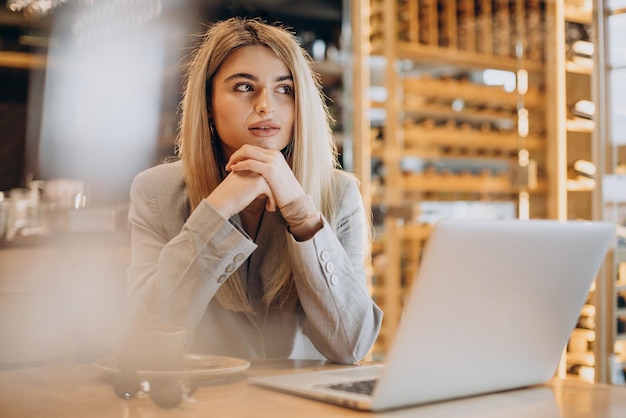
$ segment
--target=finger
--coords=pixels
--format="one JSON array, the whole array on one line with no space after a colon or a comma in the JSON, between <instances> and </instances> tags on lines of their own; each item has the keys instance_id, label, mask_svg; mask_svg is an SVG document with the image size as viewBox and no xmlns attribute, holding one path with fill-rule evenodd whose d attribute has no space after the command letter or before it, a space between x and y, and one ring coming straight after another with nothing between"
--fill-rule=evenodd
<instances>
[{"instance_id":1,"label":"finger","mask_svg":"<svg viewBox=\"0 0 626 418\"><path fill-rule=\"evenodd\" d=\"M274 198L273 195L269 194L266 194L267 198L265 207L267 211L272 212L274 212L276 209L276 203Z\"/></svg>"},{"instance_id":2,"label":"finger","mask_svg":"<svg viewBox=\"0 0 626 418\"><path fill-rule=\"evenodd\" d=\"M229 159L226 165L227 171L233 165L241 161L252 159L260 161L266 162L274 151L264 149L253 145L245 144L240 148L233 153Z\"/></svg>"},{"instance_id":3,"label":"finger","mask_svg":"<svg viewBox=\"0 0 626 418\"><path fill-rule=\"evenodd\" d=\"M243 160L233 164L229 166L230 171L235 172L239 172L248 171L253 172L258 174L262 174L266 172L266 164L257 160L247 159L249 160Z\"/></svg>"},{"instance_id":4,"label":"finger","mask_svg":"<svg viewBox=\"0 0 626 418\"><path fill-rule=\"evenodd\" d=\"M280 151L264 150L265 149L239 154L233 158L233 161L229 167L231 171L249 170L261 174L269 180L268 176L270 177L281 172L291 171L291 169L287 163L283 155ZM244 156L249 158L239 159Z\"/></svg>"},{"instance_id":5,"label":"finger","mask_svg":"<svg viewBox=\"0 0 626 418\"><path fill-rule=\"evenodd\" d=\"M282 165L265 164L252 160L247 160L233 166L234 173L241 169L249 172L253 172L262 176L266 180L275 200L277 207L281 207L305 193L300 184L291 170L286 164Z\"/></svg>"}]
</instances>

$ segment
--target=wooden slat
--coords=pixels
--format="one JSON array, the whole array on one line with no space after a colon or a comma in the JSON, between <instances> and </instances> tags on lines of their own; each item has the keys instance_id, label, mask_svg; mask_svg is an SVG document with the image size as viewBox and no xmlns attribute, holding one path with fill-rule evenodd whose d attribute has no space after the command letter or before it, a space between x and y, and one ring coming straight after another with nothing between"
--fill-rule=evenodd
<instances>
[{"instance_id":1,"label":"wooden slat","mask_svg":"<svg viewBox=\"0 0 626 418\"><path fill-rule=\"evenodd\" d=\"M47 59L46 55L39 54L5 51L0 51L0 67L5 67L27 69L43 69L46 67Z\"/></svg>"},{"instance_id":2,"label":"wooden slat","mask_svg":"<svg viewBox=\"0 0 626 418\"><path fill-rule=\"evenodd\" d=\"M429 128L420 126L411 126L405 128L405 149L410 148L419 144L423 147L431 146L459 148L463 147L468 148L488 150L495 150L503 152L514 152L519 149L518 136L514 132L508 133L503 133L490 131L470 130L465 130L456 128L436 127ZM542 137L534 136L530 136L525 139L526 150L542 150L545 146L545 141Z\"/></svg>"},{"instance_id":3,"label":"wooden slat","mask_svg":"<svg viewBox=\"0 0 626 418\"><path fill-rule=\"evenodd\" d=\"M438 22L438 9L437 11L438 4L438 0L426 0L427 8L428 30L428 40L427 44L433 46L437 46L439 37Z\"/></svg>"},{"instance_id":4,"label":"wooden slat","mask_svg":"<svg viewBox=\"0 0 626 418\"><path fill-rule=\"evenodd\" d=\"M409 26L408 28L409 32L409 36L410 42L419 43L419 37L420 23L418 17L418 2L414 0L415 1L407 1L407 11L409 22Z\"/></svg>"},{"instance_id":5,"label":"wooden slat","mask_svg":"<svg viewBox=\"0 0 626 418\"><path fill-rule=\"evenodd\" d=\"M479 104L492 105L496 103L501 106L504 105L516 108L518 97L517 92L508 92L501 86L495 86L481 85L464 80L432 78L427 76L417 77L405 78L403 82L403 88L405 93L414 94L419 96L436 98L439 100L448 100L463 99L467 105L472 104ZM531 88L524 97L524 103L526 108L538 107L543 108L545 101L545 95L539 92L537 88Z\"/></svg>"},{"instance_id":6,"label":"wooden slat","mask_svg":"<svg viewBox=\"0 0 626 418\"><path fill-rule=\"evenodd\" d=\"M510 23L509 0L494 0L493 19L493 41L494 49L493 53L497 56L510 57L514 56L510 48L510 42L512 30Z\"/></svg>"},{"instance_id":7,"label":"wooden slat","mask_svg":"<svg viewBox=\"0 0 626 418\"><path fill-rule=\"evenodd\" d=\"M474 0L458 0L457 17L457 48L464 51L475 52L476 50L476 32L475 11Z\"/></svg>"},{"instance_id":8,"label":"wooden slat","mask_svg":"<svg viewBox=\"0 0 626 418\"><path fill-rule=\"evenodd\" d=\"M432 63L456 65L462 68L489 68L510 71L517 71L517 63L515 58L509 57L496 57L485 51L485 49L494 49L487 45L477 52L465 51L456 51L452 53L448 50L441 48L421 44L417 44L405 42L400 42L397 46L398 55L403 58L410 59L414 59L422 63ZM543 63L528 62L525 69L528 71L544 71ZM479 33L478 43L482 45L482 40L483 34Z\"/></svg>"},{"instance_id":9,"label":"wooden slat","mask_svg":"<svg viewBox=\"0 0 626 418\"><path fill-rule=\"evenodd\" d=\"M440 34L440 39L445 40L444 42L440 42L440 45L449 48L454 49L458 49L458 37L457 30L458 32L457 11L457 0L440 0L443 9L440 18L445 23L441 26L443 30Z\"/></svg>"},{"instance_id":10,"label":"wooden slat","mask_svg":"<svg viewBox=\"0 0 626 418\"><path fill-rule=\"evenodd\" d=\"M477 52L489 55L493 55L493 31L492 27L493 23L492 6L491 0L479 0L479 13L476 18L477 48Z\"/></svg>"}]
</instances>

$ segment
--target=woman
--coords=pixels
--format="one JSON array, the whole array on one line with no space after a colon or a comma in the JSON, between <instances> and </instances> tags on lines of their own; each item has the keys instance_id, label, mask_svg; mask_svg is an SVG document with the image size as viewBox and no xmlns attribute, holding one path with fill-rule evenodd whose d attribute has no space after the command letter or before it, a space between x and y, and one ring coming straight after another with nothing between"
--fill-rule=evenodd
<instances>
[{"instance_id":1,"label":"woman","mask_svg":"<svg viewBox=\"0 0 626 418\"><path fill-rule=\"evenodd\" d=\"M128 272L130 313L144 322L161 322L182 326L188 329L193 351L250 358L324 358L344 364L361 360L371 348L379 332L382 313L370 298L365 280L364 262L369 250L368 226L355 178L337 169L336 156L327 113L318 80L311 70L310 60L287 30L255 20L234 18L212 25L195 54L187 72L178 145L179 160L151 168L137 175L131 187L132 260Z\"/></svg>"}]
</instances>

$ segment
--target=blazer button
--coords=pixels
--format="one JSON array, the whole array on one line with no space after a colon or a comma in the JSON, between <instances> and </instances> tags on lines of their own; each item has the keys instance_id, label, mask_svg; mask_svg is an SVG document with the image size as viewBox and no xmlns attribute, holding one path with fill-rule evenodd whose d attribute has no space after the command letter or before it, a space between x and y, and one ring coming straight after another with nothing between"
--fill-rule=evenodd
<instances>
[{"instance_id":1,"label":"blazer button","mask_svg":"<svg viewBox=\"0 0 626 418\"><path fill-rule=\"evenodd\" d=\"M235 263L239 263L239 262L243 261L244 257L244 255L240 253L236 255L233 260Z\"/></svg>"},{"instance_id":2,"label":"blazer button","mask_svg":"<svg viewBox=\"0 0 626 418\"><path fill-rule=\"evenodd\" d=\"M234 263L233 265L232 263L228 265L225 270L226 272L230 273L234 271L236 267Z\"/></svg>"},{"instance_id":3,"label":"blazer button","mask_svg":"<svg viewBox=\"0 0 626 418\"><path fill-rule=\"evenodd\" d=\"M321 260L325 262L329 260L330 258L330 254L327 250L323 250L320 254L320 256Z\"/></svg>"},{"instance_id":4,"label":"blazer button","mask_svg":"<svg viewBox=\"0 0 626 418\"><path fill-rule=\"evenodd\" d=\"M327 262L325 266L325 268L328 273L332 273L334 270L334 264L330 262Z\"/></svg>"},{"instance_id":5,"label":"blazer button","mask_svg":"<svg viewBox=\"0 0 626 418\"><path fill-rule=\"evenodd\" d=\"M227 278L228 277L224 274L222 274L217 280L218 283L220 284L224 282Z\"/></svg>"},{"instance_id":6,"label":"blazer button","mask_svg":"<svg viewBox=\"0 0 626 418\"><path fill-rule=\"evenodd\" d=\"M332 275L330 279L331 284L333 285L337 285L339 280L338 276L336 275Z\"/></svg>"}]
</instances>

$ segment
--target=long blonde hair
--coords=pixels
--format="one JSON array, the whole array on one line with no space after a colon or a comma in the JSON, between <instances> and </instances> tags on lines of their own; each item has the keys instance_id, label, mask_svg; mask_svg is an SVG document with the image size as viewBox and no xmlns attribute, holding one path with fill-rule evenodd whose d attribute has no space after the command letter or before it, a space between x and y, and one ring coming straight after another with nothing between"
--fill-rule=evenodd
<instances>
[{"instance_id":1,"label":"long blonde hair","mask_svg":"<svg viewBox=\"0 0 626 418\"><path fill-rule=\"evenodd\" d=\"M295 94L295 112L294 129L289 162L296 178L334 229L335 203L332 192L332 170L338 166L336 149L330 126L331 118L327 108L318 75L313 71L311 58L299 45L292 33L286 27L270 25L256 19L232 18L215 24L206 32L189 65L181 106L182 114L179 135L177 141L178 153L183 162L185 179L191 211L195 209L204 198L210 194L221 181L224 174L222 170L226 162L222 160L219 138L212 128L209 113L212 97L212 81L220 66L229 55L238 48L251 45L262 45L273 51L287 66L293 78ZM298 300L288 257L283 257L278 264L276 272L265 290L265 303L281 305ZM229 278L216 295L218 302L225 308L238 311L253 311L244 286L237 272ZM280 244L286 246L286 240Z\"/></svg>"}]
</instances>

